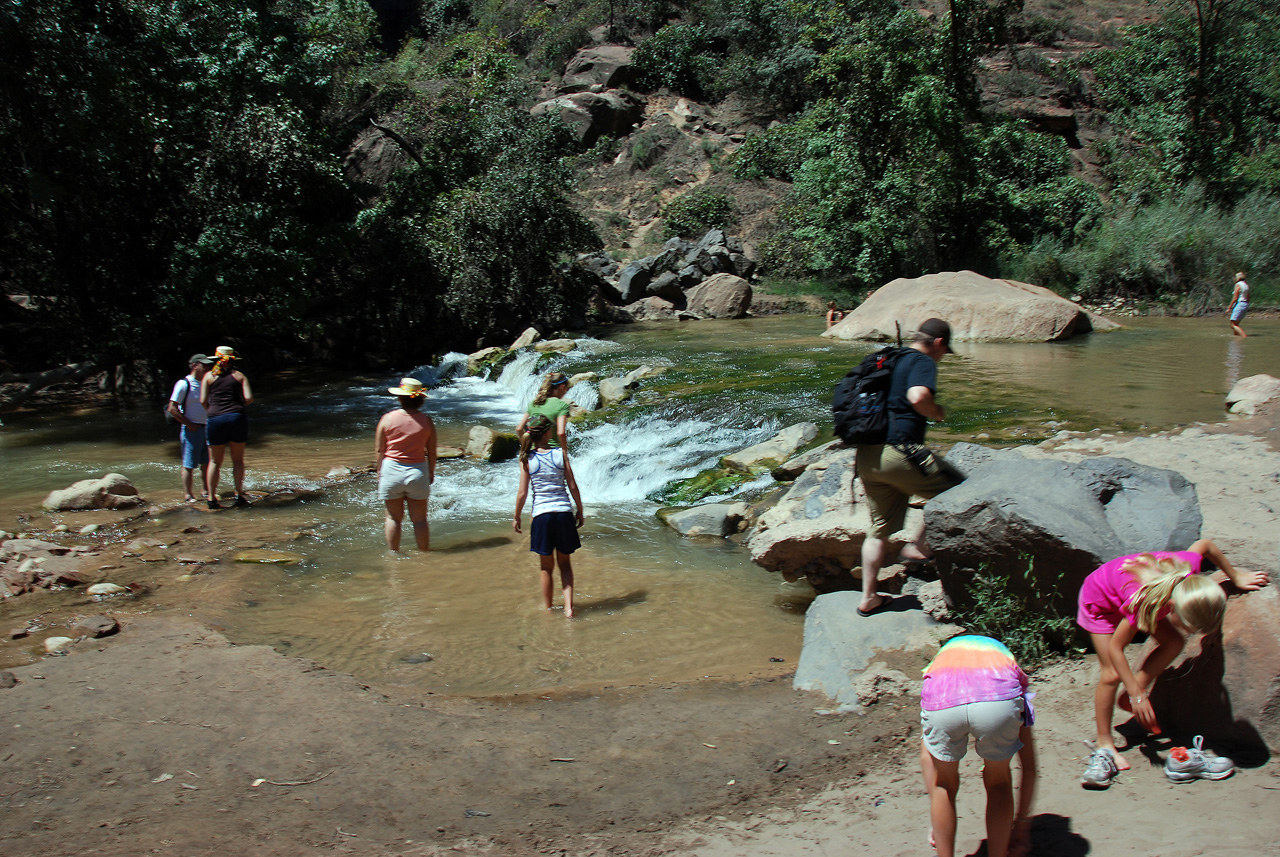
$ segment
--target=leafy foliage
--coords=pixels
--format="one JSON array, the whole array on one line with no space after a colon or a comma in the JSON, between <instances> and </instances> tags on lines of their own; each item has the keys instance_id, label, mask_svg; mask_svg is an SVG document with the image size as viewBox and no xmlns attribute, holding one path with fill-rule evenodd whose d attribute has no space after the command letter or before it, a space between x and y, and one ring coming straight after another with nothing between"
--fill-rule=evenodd
<instances>
[{"instance_id":1,"label":"leafy foliage","mask_svg":"<svg viewBox=\"0 0 1280 857\"><path fill-rule=\"evenodd\" d=\"M709 229L727 227L734 217L734 204L728 195L702 189L695 189L674 199L665 206L662 213L665 224L666 237L682 237L689 238L701 236Z\"/></svg>"},{"instance_id":2,"label":"leafy foliage","mask_svg":"<svg viewBox=\"0 0 1280 857\"><path fill-rule=\"evenodd\" d=\"M1017 580L1014 576L993 574L981 569L975 574L968 587L970 603L956 611L955 620L970 632L999 640L1007 646L1021 665L1030 670L1052 655L1066 650L1074 635L1073 618L1060 612L1066 602L1057 590L1043 591L1033 573L1034 563L1029 557L1027 568Z\"/></svg>"}]
</instances>

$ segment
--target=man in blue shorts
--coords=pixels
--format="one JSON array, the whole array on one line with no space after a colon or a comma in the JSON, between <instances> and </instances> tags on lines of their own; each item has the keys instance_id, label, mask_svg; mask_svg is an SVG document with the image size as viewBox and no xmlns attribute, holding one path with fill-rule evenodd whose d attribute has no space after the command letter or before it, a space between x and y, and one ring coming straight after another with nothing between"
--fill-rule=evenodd
<instances>
[{"instance_id":1,"label":"man in blue shorts","mask_svg":"<svg viewBox=\"0 0 1280 857\"><path fill-rule=\"evenodd\" d=\"M185 503L197 502L193 492L193 477L195 470L199 469L202 496L206 496L207 470L209 455L206 439L207 413L200 400L202 379L215 360L203 354L193 354L188 361L190 374L176 383L167 406L168 413L182 426L180 436L183 463L182 480Z\"/></svg>"}]
</instances>

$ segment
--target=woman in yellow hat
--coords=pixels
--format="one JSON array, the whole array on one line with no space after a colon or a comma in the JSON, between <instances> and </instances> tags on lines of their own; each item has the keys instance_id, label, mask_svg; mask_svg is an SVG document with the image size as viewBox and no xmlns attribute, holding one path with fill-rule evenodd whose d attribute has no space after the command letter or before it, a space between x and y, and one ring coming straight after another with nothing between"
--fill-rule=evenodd
<instances>
[{"instance_id":1,"label":"woman in yellow hat","mask_svg":"<svg viewBox=\"0 0 1280 857\"><path fill-rule=\"evenodd\" d=\"M403 517L407 506L417 546L422 551L429 550L428 502L437 459L437 437L432 418L420 412L426 393L422 382L412 378L402 378L399 387L387 388L390 394L397 397L401 407L384 415L376 427L377 464L379 476L378 495L386 506L385 535L388 549L398 552L401 539Z\"/></svg>"}]
</instances>

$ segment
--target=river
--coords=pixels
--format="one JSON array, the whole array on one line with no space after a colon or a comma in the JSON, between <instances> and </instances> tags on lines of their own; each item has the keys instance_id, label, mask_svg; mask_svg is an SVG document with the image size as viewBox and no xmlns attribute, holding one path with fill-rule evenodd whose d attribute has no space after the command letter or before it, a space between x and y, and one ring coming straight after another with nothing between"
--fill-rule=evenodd
<instances>
[{"instance_id":1,"label":"river","mask_svg":"<svg viewBox=\"0 0 1280 857\"><path fill-rule=\"evenodd\" d=\"M202 574L172 563L146 569L159 583L147 597L110 605L124 618L153 609L182 609L243 644L263 643L381 686L431 693L485 695L779 674L793 669L801 646L805 592L752 565L744 549L730 542L682 540L657 520L651 493L799 420L812 420L829 431L829 389L870 346L822 339L820 318L784 317L614 328L565 355L522 357L494 378L465 378L463 355L376 376L300 370L254 379L253 433L248 453L249 488L283 483L323 488L330 468L371 464L373 425L393 403L384 390L408 373L432 385L428 406L445 445L463 446L473 425L513 426L545 370L620 374L644 363L664 371L643 381L633 405L609 417L570 427L573 460L587 508L582 550L574 556L579 614L573 621L540 609L535 558L510 525L517 475L515 463L488 465L464 459L441 461L431 503L432 553L387 556L371 478L328 488L324 499L277 509L223 510L177 508L162 515L155 530L202 529L183 536L187 549L224 554ZM1144 431L1221 418L1223 397L1234 379L1261 372L1280 375L1280 321L1251 320L1248 341L1230 338L1225 320L1132 319L1125 330L1052 345L960 344L940 368L940 396L950 420L930 433L939 444L967 438L997 444L1037 441L1059 430ZM8 416L0 430L0 527L14 529L51 489L109 471L125 473L153 503L179 501L177 448L154 403L67 407ZM101 610L78 592L38 593L0 604L9 625L57 605ZM235 549L255 545L297 551L306 559L290 567L231 563ZM0 649L0 663L24 663L38 656L36 645L17 642ZM595 386L576 386L569 397L592 405ZM741 488L749 498L768 489L766 477ZM27 526L39 530L59 521L58 516L35 516ZM124 583L132 572L127 560L110 578Z\"/></svg>"}]
</instances>

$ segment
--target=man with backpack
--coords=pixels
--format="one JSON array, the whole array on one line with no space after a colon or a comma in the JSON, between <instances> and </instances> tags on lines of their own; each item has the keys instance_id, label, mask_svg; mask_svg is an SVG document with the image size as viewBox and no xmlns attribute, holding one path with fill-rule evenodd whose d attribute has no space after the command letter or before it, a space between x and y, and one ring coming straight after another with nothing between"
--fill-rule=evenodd
<instances>
[{"instance_id":1,"label":"man with backpack","mask_svg":"<svg viewBox=\"0 0 1280 857\"><path fill-rule=\"evenodd\" d=\"M862 598L857 612L865 617L882 609L891 599L877 592L878 575L886 557L889 536L902 528L912 495L931 498L963 481L963 475L929 451L924 443L928 420L945 421L945 411L935 400L938 361L951 351L951 327L943 319L931 318L921 324L911 345L890 356L893 361L887 396L887 432L882 443L860 442L857 448L857 472L866 492L872 526L862 546ZM922 533L899 554L906 562L926 562L930 556Z\"/></svg>"},{"instance_id":2,"label":"man with backpack","mask_svg":"<svg viewBox=\"0 0 1280 857\"><path fill-rule=\"evenodd\" d=\"M201 402L201 381L215 360L203 354L193 354L188 361L190 371L188 375L176 383L166 407L166 414L182 426L180 436L183 463L182 480L185 502L194 504L193 483L194 472L198 467L200 474L201 494L205 493L206 478L209 454L206 438L207 413Z\"/></svg>"}]
</instances>

